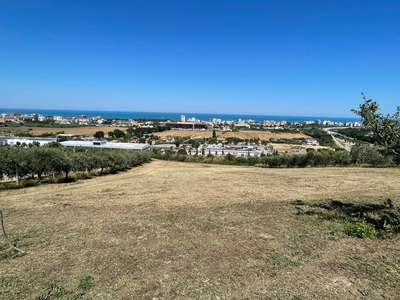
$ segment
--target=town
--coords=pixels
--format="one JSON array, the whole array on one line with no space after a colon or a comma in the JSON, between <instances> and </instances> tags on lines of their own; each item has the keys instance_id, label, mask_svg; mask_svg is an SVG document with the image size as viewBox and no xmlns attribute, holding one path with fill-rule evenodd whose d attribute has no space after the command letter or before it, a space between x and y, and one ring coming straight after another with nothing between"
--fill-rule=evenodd
<instances>
[{"instance_id":1,"label":"town","mask_svg":"<svg viewBox=\"0 0 400 300\"><path fill-rule=\"evenodd\" d=\"M80 115L75 117L47 116L36 114L1 113L0 121L0 145L14 147L23 147L42 146L49 143L58 142L65 147L103 148L148 151L164 154L167 150L177 154L179 150L188 155L196 155L205 156L210 155L223 156L228 155L252 157L258 157L276 154L298 154L305 153L308 148L323 148L330 145L320 145L320 141L311 134L305 134L307 128L361 128L361 122L332 122L328 120L321 120L298 122L293 122L266 120L259 122L239 119L235 121L219 119L215 118L209 121L186 117L182 114L179 120L157 120L149 119L139 120L105 119L100 116L90 118L85 115ZM53 128L58 128L56 133L48 132L37 135L33 134L35 126L48 127L49 131ZM349 146L344 146L331 134L334 132L328 132L338 146L350 150ZM95 130L93 134L83 133L84 128ZM267 133L275 132L279 135L273 137ZM69 133L64 132L68 127ZM246 135L239 135L239 132Z\"/></svg>"},{"instance_id":2,"label":"town","mask_svg":"<svg viewBox=\"0 0 400 300\"><path fill-rule=\"evenodd\" d=\"M312 124L325 126L352 127L362 127L362 122L333 122L329 120L306 120L302 122L293 122L269 120L265 120L262 122L257 122L251 119L247 120L238 119L237 121L228 120L224 120L217 118L210 120L202 120L194 118L187 118L181 114L180 120L176 122L169 120L160 123L171 127L175 129L201 129L229 131L236 129L254 129L258 130L267 129L281 129L296 128ZM105 119L100 116L92 117L88 117L85 115L80 115L75 117L55 116L45 116L38 114L2 113L0 113L0 124L16 124L33 123L68 125L91 126L119 126L123 127L136 126L153 126L153 121L141 122L131 119Z\"/></svg>"}]
</instances>

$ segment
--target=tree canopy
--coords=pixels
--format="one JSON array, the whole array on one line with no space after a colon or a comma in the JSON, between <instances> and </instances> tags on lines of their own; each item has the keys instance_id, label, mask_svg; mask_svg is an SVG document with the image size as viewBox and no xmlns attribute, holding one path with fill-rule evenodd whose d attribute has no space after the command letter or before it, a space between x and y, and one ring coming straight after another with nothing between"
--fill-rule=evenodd
<instances>
[{"instance_id":1,"label":"tree canopy","mask_svg":"<svg viewBox=\"0 0 400 300\"><path fill-rule=\"evenodd\" d=\"M358 110L352 109L351 111L358 115L362 117L363 124L367 129L371 130L374 135L378 138L379 143L387 149L391 153L397 156L400 156L400 106L397 107L397 111L393 114L387 114L386 116L379 112L379 106L376 102L371 99L367 100L364 94L362 93L364 103L360 105Z\"/></svg>"}]
</instances>

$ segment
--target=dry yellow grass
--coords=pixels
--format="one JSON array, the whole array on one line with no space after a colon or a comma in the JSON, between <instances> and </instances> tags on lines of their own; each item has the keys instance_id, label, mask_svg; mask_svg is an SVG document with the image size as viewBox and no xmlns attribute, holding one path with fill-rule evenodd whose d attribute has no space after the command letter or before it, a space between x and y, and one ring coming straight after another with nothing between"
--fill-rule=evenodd
<instances>
[{"instance_id":1,"label":"dry yellow grass","mask_svg":"<svg viewBox=\"0 0 400 300\"><path fill-rule=\"evenodd\" d=\"M67 134L88 135L91 136L97 131L103 131L106 136L108 132L113 131L117 129L121 130L125 132L126 128L122 127L108 127L90 126L71 128L59 128L55 127L51 128L37 127L28 127L23 126L19 127L14 127L2 128L3 131L7 131L11 130L17 132L28 132L34 135L39 135L45 133L49 133L64 132Z\"/></svg>"},{"instance_id":2,"label":"dry yellow grass","mask_svg":"<svg viewBox=\"0 0 400 300\"><path fill-rule=\"evenodd\" d=\"M223 132L217 131L216 133L217 137L234 137L242 139L255 139L257 138L261 140L268 140L272 138L275 139L282 139L305 138L309 138L308 136L300 133L280 133L262 132L252 131L230 132ZM182 137L186 136L190 136L194 138L203 138L203 137L207 138L212 137L212 131L194 130L171 130L157 133L158 136L163 137L170 135L171 136Z\"/></svg>"},{"instance_id":3,"label":"dry yellow grass","mask_svg":"<svg viewBox=\"0 0 400 300\"><path fill-rule=\"evenodd\" d=\"M278 139L286 139L305 138L309 138L309 136L299 133L281 133L263 132L251 131L245 132L247 131L243 131L239 132L226 132L221 135L223 137L235 137L243 139L257 139L257 138L261 140Z\"/></svg>"},{"instance_id":4,"label":"dry yellow grass","mask_svg":"<svg viewBox=\"0 0 400 300\"><path fill-rule=\"evenodd\" d=\"M285 152L289 153L296 152L306 153L307 150L305 149L310 148L311 148L316 150L325 148L326 149L330 147L319 146L303 145L283 144L279 143L269 143L268 145L275 147L273 148L279 152L285 153Z\"/></svg>"},{"instance_id":5,"label":"dry yellow grass","mask_svg":"<svg viewBox=\"0 0 400 300\"><path fill-rule=\"evenodd\" d=\"M300 200L313 204L332 199L355 203L378 203L390 197L396 205L400 205L399 169L331 168L297 169L268 169L156 161L129 171L70 184L45 185L19 190L0 192L0 207L4 212L6 229L10 238L29 254L22 256L5 251L7 245L1 240L0 257L0 299L30 299L43 290L46 283L54 283L72 292L76 286L76 278L82 273L90 273L95 279L95 284L82 299L384 299L396 299L400 293L400 281L399 240L358 239L345 236L341 231L342 223L305 214L298 215L291 201ZM74 299L71 293L66 299Z\"/></svg>"}]
</instances>

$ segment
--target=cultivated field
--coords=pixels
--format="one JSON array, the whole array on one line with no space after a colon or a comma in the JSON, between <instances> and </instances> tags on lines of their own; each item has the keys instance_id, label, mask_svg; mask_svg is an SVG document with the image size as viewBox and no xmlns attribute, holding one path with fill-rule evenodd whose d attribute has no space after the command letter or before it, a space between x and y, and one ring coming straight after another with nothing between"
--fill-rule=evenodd
<instances>
[{"instance_id":1,"label":"cultivated field","mask_svg":"<svg viewBox=\"0 0 400 300\"><path fill-rule=\"evenodd\" d=\"M2 239L0 243L0 299L36 299L86 299L397 299L400 292L400 243L398 239L356 238L347 236L343 231L343 221L324 214L324 209L332 200L356 204L380 204L390 197L396 206L400 206L400 169L343 168L269 169L157 161L121 173L68 184L45 185L18 190L0 191L0 207L4 212L5 225L9 238L28 253L24 256L7 250L8 246ZM79 290L77 280L83 274L94 277L94 286ZM47 295L51 298L38 298Z\"/></svg>"}]
</instances>

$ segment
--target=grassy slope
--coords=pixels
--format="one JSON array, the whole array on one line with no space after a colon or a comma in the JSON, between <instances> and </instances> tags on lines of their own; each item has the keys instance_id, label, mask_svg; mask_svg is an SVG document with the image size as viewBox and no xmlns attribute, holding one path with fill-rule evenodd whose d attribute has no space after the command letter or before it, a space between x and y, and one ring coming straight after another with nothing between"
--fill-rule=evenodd
<instances>
[{"instance_id":1,"label":"grassy slope","mask_svg":"<svg viewBox=\"0 0 400 300\"><path fill-rule=\"evenodd\" d=\"M155 161L141 167L122 173L64 185L47 185L20 190L0 192L0 208L4 211L6 229L11 240L29 252L23 256L6 251L7 245L1 239L0 248L0 299L31 299L49 283L56 284L68 291L75 290L77 277L84 272L95 277L95 284L82 298L89 299L219 299L309 299L397 299L400 289L400 240L357 239L343 235L343 222L321 218L317 215L297 214L292 201L300 199L310 204L324 202L330 199L356 203L380 203L389 197L399 206L400 200L399 169L326 168L302 169L265 169Z\"/></svg>"}]
</instances>

